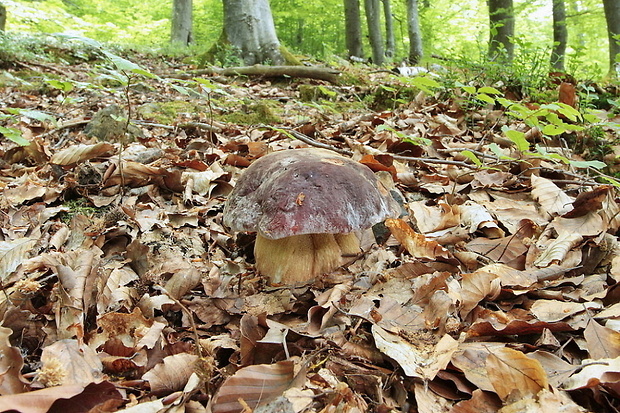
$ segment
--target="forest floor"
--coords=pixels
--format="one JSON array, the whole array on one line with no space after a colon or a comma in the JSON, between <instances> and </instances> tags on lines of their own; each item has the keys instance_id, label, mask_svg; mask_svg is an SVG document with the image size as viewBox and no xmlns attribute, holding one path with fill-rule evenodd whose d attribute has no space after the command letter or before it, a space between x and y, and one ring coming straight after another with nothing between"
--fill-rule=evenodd
<instances>
[{"instance_id":1,"label":"forest floor","mask_svg":"<svg viewBox=\"0 0 620 413\"><path fill-rule=\"evenodd\" d=\"M37 412L371 412L599 412L620 410L620 213L616 181L594 169L597 144L613 150L619 121L611 111L572 111L574 92L564 84L560 104L509 103L500 86L468 83L466 87L443 87L441 78L427 77L420 83L369 68L353 69L365 82L333 84L316 80L206 76L178 78L182 66L155 59L139 60L140 68L109 54L107 62L69 64L21 62L0 73L1 134L30 142L24 147L2 138L0 171L2 238L0 245L0 411ZM306 286L271 286L254 269L252 250L254 234L235 234L221 224L225 199L245 167L268 152L311 145L333 148L377 170L389 171L404 197L404 215L390 224L393 234L383 242L366 241L363 252L348 265ZM557 96L557 85L550 85L549 96Z\"/></svg>"}]
</instances>

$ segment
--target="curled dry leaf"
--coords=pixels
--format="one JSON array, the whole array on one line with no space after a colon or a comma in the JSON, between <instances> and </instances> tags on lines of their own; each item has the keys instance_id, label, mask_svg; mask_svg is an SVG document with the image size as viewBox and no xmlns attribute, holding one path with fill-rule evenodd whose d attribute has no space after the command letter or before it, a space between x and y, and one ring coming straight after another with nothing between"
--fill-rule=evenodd
<instances>
[{"instance_id":1,"label":"curled dry leaf","mask_svg":"<svg viewBox=\"0 0 620 413\"><path fill-rule=\"evenodd\" d=\"M417 233L404 221L400 219L396 219L388 218L385 223L399 243L415 258L424 258L434 260L440 258L447 259L451 258L450 252L435 241L427 240L425 236Z\"/></svg>"},{"instance_id":2,"label":"curled dry leaf","mask_svg":"<svg viewBox=\"0 0 620 413\"><path fill-rule=\"evenodd\" d=\"M407 376L420 378L424 380L431 380L435 378L437 372L445 368L450 361L452 354L458 349L458 342L446 334L439 340L431 333L425 330L421 330L407 334L406 338L389 332L376 325L372 325L372 331L376 346L383 353L398 363Z\"/></svg>"},{"instance_id":3,"label":"curled dry leaf","mask_svg":"<svg viewBox=\"0 0 620 413\"><path fill-rule=\"evenodd\" d=\"M599 323L591 319L584 331L584 336L590 358L595 359L611 359L620 357L620 332L611 329L600 325Z\"/></svg>"},{"instance_id":4,"label":"curled dry leaf","mask_svg":"<svg viewBox=\"0 0 620 413\"><path fill-rule=\"evenodd\" d=\"M162 363L158 364L141 377L149 382L152 392L157 395L168 394L181 389L184 387L195 370L195 364L198 359L197 355L185 353L181 353L170 356L164 358Z\"/></svg>"},{"instance_id":5,"label":"curled dry leaf","mask_svg":"<svg viewBox=\"0 0 620 413\"><path fill-rule=\"evenodd\" d=\"M546 373L539 361L530 358L521 352L505 347L493 350L486 360L487 373L496 393L505 402L509 402L524 398L533 397L548 386L548 382Z\"/></svg>"},{"instance_id":6,"label":"curled dry leaf","mask_svg":"<svg viewBox=\"0 0 620 413\"><path fill-rule=\"evenodd\" d=\"M28 238L23 238L13 241L4 241L0 242L0 282L4 282L8 276L10 276L19 266L22 262L29 254L36 241Z\"/></svg>"},{"instance_id":7,"label":"curled dry leaf","mask_svg":"<svg viewBox=\"0 0 620 413\"><path fill-rule=\"evenodd\" d=\"M11 329L0 326L0 353L3 357L0 357L0 395L6 395L10 394L21 393L27 390L27 382L20 373L23 366L23 359L18 348L10 345L9 338L13 333Z\"/></svg>"},{"instance_id":8,"label":"curled dry leaf","mask_svg":"<svg viewBox=\"0 0 620 413\"><path fill-rule=\"evenodd\" d=\"M244 408L244 404L253 409L259 405L265 404L281 395L292 385L294 378L294 363L290 361L281 361L271 365L264 364L245 367L240 369L232 376L226 379L210 403L211 413L240 413Z\"/></svg>"},{"instance_id":9,"label":"curled dry leaf","mask_svg":"<svg viewBox=\"0 0 620 413\"><path fill-rule=\"evenodd\" d=\"M102 142L92 145L85 145L81 144L68 147L68 148L56 153L51 157L50 162L57 165L71 165L95 158L110 155L114 150L114 146L108 143Z\"/></svg>"},{"instance_id":10,"label":"curled dry leaf","mask_svg":"<svg viewBox=\"0 0 620 413\"><path fill-rule=\"evenodd\" d=\"M501 288L501 279L495 274L483 270L479 270L473 273L464 274L461 283L462 287L461 294L462 296L460 314L463 319L477 306L479 302L486 298L492 300L499 295Z\"/></svg>"},{"instance_id":11,"label":"curled dry leaf","mask_svg":"<svg viewBox=\"0 0 620 413\"><path fill-rule=\"evenodd\" d=\"M547 267L552 264L558 264L562 262L570 250L580 243L583 238L579 233L573 233L563 232L559 237L553 240L543 249L541 254L536 259L533 264L538 267L542 268Z\"/></svg>"},{"instance_id":12,"label":"curled dry leaf","mask_svg":"<svg viewBox=\"0 0 620 413\"><path fill-rule=\"evenodd\" d=\"M572 203L574 202L574 199L566 194L550 180L532 174L531 178L532 188L532 197L539 202L544 212L545 212L552 216L562 215L573 209Z\"/></svg>"},{"instance_id":13,"label":"curled dry leaf","mask_svg":"<svg viewBox=\"0 0 620 413\"><path fill-rule=\"evenodd\" d=\"M100 405L107 406L110 410L122 403L121 396L116 389L114 385L108 382L97 383L84 386L75 384L58 386L14 395L0 396L0 408L3 411L14 411L22 413L39 413L60 412L64 411L75 412L76 405L81 407L82 411L111 411L109 410L90 410Z\"/></svg>"}]
</instances>

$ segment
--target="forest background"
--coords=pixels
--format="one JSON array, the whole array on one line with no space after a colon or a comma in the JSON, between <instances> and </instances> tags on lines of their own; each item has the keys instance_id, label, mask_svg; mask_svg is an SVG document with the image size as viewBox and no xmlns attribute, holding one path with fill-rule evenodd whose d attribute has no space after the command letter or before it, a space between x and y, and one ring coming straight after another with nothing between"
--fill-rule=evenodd
<instances>
[{"instance_id":1,"label":"forest background","mask_svg":"<svg viewBox=\"0 0 620 413\"><path fill-rule=\"evenodd\" d=\"M179 52L179 47L169 47L172 1L150 1L106 0L94 2L84 0L10 1L1 2L7 7L8 17L6 31L13 32L69 33L147 50L152 49L174 54ZM449 0L419 1L420 24L425 56L435 56L475 63L485 59L489 35L488 3L484 0L453 1ZM310 56L327 62L346 55L343 2L339 0L274 0L270 2L279 41L294 53ZM602 0L566 0L566 25L568 33L566 60L566 71L582 79L600 79L609 72L607 29ZM514 2L515 22L515 65L529 69L547 64L553 43L552 24L552 0L521 0ZM221 36L223 21L222 1L217 0L193 0L193 50L197 54L208 49ZM395 52L391 62L402 62L408 55L407 13L405 1L393 1L391 5L394 20ZM366 25L362 23L363 41L368 42ZM364 50L367 58L371 48L365 43Z\"/></svg>"}]
</instances>

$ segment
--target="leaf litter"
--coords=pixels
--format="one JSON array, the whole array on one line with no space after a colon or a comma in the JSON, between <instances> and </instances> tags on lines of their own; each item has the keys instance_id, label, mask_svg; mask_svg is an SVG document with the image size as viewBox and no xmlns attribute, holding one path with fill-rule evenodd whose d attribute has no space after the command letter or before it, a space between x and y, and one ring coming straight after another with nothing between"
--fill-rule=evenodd
<instances>
[{"instance_id":1,"label":"leaf litter","mask_svg":"<svg viewBox=\"0 0 620 413\"><path fill-rule=\"evenodd\" d=\"M84 126L103 107L126 104L123 87L83 88L73 92L73 101L60 103L53 91L3 93L2 105L46 113L47 117L24 115L4 121L32 142L23 148L3 139L0 173L2 234L0 245L0 350L0 409L29 413L50 411L205 412L407 412L616 411L620 406L620 311L619 307L620 248L616 234L620 226L616 187L597 183L587 172L507 143L501 127L508 124L530 136L540 136L535 127L483 108L469 109L453 96L419 94L413 102L379 112L360 107L338 113L328 103L310 104L299 100L299 84L322 85L344 101L355 97L350 88L299 80L277 81L211 78L209 95L198 88L190 95L160 77L150 76L128 90L132 107L138 109L131 125L140 131L130 140L110 134L101 141L84 133ZM253 269L253 234L233 234L221 223L224 202L245 167L271 151L310 146L334 148L393 180L392 193L402 205L402 216L361 235L363 252L336 271L311 284L294 286L270 285ZM266 127L222 120L227 113L251 113L249 102L276 105L280 122ZM187 102L203 110L180 111L170 123L160 123L139 108L173 102ZM75 82L88 78L86 67L61 68ZM561 147L562 156L581 162L582 158ZM391 81L383 74L375 74L373 82ZM547 152L559 149L546 140Z\"/></svg>"}]
</instances>

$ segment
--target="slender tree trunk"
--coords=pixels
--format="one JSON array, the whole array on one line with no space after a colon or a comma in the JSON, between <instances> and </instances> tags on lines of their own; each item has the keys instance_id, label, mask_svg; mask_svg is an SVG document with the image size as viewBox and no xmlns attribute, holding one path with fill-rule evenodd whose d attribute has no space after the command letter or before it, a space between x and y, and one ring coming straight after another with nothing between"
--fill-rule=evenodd
<instances>
[{"instance_id":1,"label":"slender tree trunk","mask_svg":"<svg viewBox=\"0 0 620 413\"><path fill-rule=\"evenodd\" d=\"M192 0L174 0L173 3L172 13L171 38L171 44L186 46L190 44L193 40L192 27L193 23L192 10Z\"/></svg>"},{"instance_id":2,"label":"slender tree trunk","mask_svg":"<svg viewBox=\"0 0 620 413\"><path fill-rule=\"evenodd\" d=\"M410 64L417 65L423 57L423 49L421 33L419 19L418 0L407 0L407 19L409 42L409 54L408 59Z\"/></svg>"},{"instance_id":3,"label":"slender tree trunk","mask_svg":"<svg viewBox=\"0 0 620 413\"><path fill-rule=\"evenodd\" d=\"M391 8L391 4L390 0L382 0L383 4L385 24L386 40L385 54L386 58L391 59L395 56L395 39L393 21L393 17Z\"/></svg>"},{"instance_id":4,"label":"slender tree trunk","mask_svg":"<svg viewBox=\"0 0 620 413\"><path fill-rule=\"evenodd\" d=\"M568 38L568 33L566 23L566 9L564 0L553 0L553 46L551 54L551 67L558 71L565 71L565 55Z\"/></svg>"},{"instance_id":5,"label":"slender tree trunk","mask_svg":"<svg viewBox=\"0 0 620 413\"><path fill-rule=\"evenodd\" d=\"M379 0L364 0L369 36L370 43L372 50L372 55L373 63L379 66L383 64L385 57L381 27L379 4Z\"/></svg>"},{"instance_id":6,"label":"slender tree trunk","mask_svg":"<svg viewBox=\"0 0 620 413\"><path fill-rule=\"evenodd\" d=\"M361 28L360 5L359 0L344 0L345 33L347 51L350 58L353 57L363 58L363 52L362 33Z\"/></svg>"},{"instance_id":7,"label":"slender tree trunk","mask_svg":"<svg viewBox=\"0 0 620 413\"><path fill-rule=\"evenodd\" d=\"M0 32L4 32L6 23L6 19L7 15L6 7L2 4L0 2Z\"/></svg>"},{"instance_id":8,"label":"slender tree trunk","mask_svg":"<svg viewBox=\"0 0 620 413\"><path fill-rule=\"evenodd\" d=\"M609 43L609 52L610 74L616 77L620 77L620 0L603 0L605 15L607 24Z\"/></svg>"},{"instance_id":9,"label":"slender tree trunk","mask_svg":"<svg viewBox=\"0 0 620 413\"><path fill-rule=\"evenodd\" d=\"M270 6L268 0L223 0L224 22L224 36L238 51L241 58L246 65L252 65L262 63L269 63L273 65L281 65L285 60L281 51L280 43L277 37Z\"/></svg>"},{"instance_id":10,"label":"slender tree trunk","mask_svg":"<svg viewBox=\"0 0 620 413\"><path fill-rule=\"evenodd\" d=\"M511 40L514 35L514 30L515 20L514 15L513 0L487 0L489 9L490 36L488 54L489 59L494 60L504 60L508 62L512 62L514 54L514 45Z\"/></svg>"}]
</instances>

